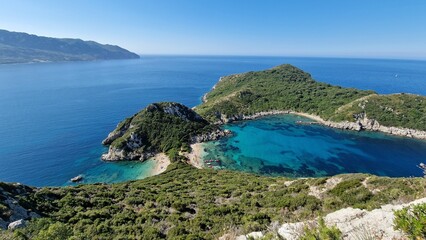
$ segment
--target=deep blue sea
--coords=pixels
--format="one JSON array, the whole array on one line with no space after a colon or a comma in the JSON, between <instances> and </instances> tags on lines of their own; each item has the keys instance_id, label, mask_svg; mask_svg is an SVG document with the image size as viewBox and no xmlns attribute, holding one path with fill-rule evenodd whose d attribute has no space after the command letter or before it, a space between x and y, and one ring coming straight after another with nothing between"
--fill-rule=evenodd
<instances>
[{"instance_id":1,"label":"deep blue sea","mask_svg":"<svg viewBox=\"0 0 426 240\"><path fill-rule=\"evenodd\" d=\"M380 93L408 92L426 95L426 61L346 59L267 57L193 57L171 56L144 56L138 60L0 65L0 181L17 182L38 186L60 186L69 184L69 179L80 174L85 175L85 182L116 182L145 177L152 163L144 162L107 163L100 161L100 155L107 150L100 143L118 122L142 109L149 103L159 101L176 101L191 106L199 105L201 96L215 84L221 76L248 71L260 70L286 63L290 63L312 74L316 80L344 86L375 90ZM316 173L308 171L306 176L336 173L335 168L347 168L337 172L369 172L382 175L397 176L421 175L415 166L421 159L426 160L426 143L422 142L370 133L365 136L354 133L336 131L317 126L295 126L290 119L280 117L250 122L245 126L231 125L237 132L237 136L226 141L234 141L254 133L260 136L269 136L246 141L240 139L240 145L235 145L240 151L239 162L245 157L254 158L259 156L247 154L255 146L270 146L274 150L263 156L264 164L275 163L278 167L282 158L282 166L303 166L281 157L285 155L295 156L309 162ZM315 163L315 156L326 159L327 164ZM385 164L387 171L376 168ZM296 175L304 175L302 171L294 170ZM230 153L232 149L222 148Z\"/></svg>"}]
</instances>

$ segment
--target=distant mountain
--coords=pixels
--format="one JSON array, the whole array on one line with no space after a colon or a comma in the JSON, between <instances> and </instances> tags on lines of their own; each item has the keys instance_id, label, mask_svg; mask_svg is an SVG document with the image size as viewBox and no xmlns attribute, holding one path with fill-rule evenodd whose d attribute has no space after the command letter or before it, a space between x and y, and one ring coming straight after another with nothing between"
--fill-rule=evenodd
<instances>
[{"instance_id":1,"label":"distant mountain","mask_svg":"<svg viewBox=\"0 0 426 240\"><path fill-rule=\"evenodd\" d=\"M26 33L12 32L4 30L0 30L0 63L17 63L40 62L73 61L84 61L108 59L135 59L140 56L118 46L100 44L93 41L84 41L80 39L57 38L43 37Z\"/></svg>"}]
</instances>

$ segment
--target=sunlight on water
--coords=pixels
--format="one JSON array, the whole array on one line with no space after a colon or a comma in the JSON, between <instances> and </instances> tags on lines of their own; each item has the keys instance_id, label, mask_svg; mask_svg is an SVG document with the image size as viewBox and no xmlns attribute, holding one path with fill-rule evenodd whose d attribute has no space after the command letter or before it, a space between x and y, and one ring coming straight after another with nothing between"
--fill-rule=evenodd
<instances>
[{"instance_id":1,"label":"sunlight on water","mask_svg":"<svg viewBox=\"0 0 426 240\"><path fill-rule=\"evenodd\" d=\"M268 175L278 175L302 177L323 176L345 173L368 173L389 176L421 176L421 171L416 166L426 159L426 141L401 138L373 132L363 132L359 133L332 129L318 125L298 125L295 121L312 121L308 119L293 115L285 115L281 116L273 116L251 121L240 122L225 126L234 133L232 137L218 141L205 144L205 160L221 160L221 166L225 168Z\"/></svg>"}]
</instances>

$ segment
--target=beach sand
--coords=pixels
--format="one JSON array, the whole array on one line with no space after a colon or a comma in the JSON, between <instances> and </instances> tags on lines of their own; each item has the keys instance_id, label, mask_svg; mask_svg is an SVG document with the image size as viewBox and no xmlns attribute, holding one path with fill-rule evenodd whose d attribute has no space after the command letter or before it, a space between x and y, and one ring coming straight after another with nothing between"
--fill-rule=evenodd
<instances>
[{"instance_id":1,"label":"beach sand","mask_svg":"<svg viewBox=\"0 0 426 240\"><path fill-rule=\"evenodd\" d=\"M156 154L152 159L155 161L155 165L150 174L152 176L157 175L162 173L166 170L170 163L170 160L167 155L163 153L158 153L160 154Z\"/></svg>"},{"instance_id":2,"label":"beach sand","mask_svg":"<svg viewBox=\"0 0 426 240\"><path fill-rule=\"evenodd\" d=\"M197 143L191 145L191 149L192 149L191 153L187 153L186 156L189 160L189 163L195 167L199 169L200 169L204 168L202 160L202 157L204 152L204 148L203 143Z\"/></svg>"}]
</instances>

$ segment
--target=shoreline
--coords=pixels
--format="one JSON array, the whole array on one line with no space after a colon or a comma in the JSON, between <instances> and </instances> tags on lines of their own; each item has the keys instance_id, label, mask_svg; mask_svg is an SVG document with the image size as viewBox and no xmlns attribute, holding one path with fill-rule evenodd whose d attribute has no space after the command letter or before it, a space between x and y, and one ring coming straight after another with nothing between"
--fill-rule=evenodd
<instances>
[{"instance_id":1,"label":"shoreline","mask_svg":"<svg viewBox=\"0 0 426 240\"><path fill-rule=\"evenodd\" d=\"M271 111L259 112L252 115L234 115L228 118L222 118L221 121L215 123L221 125L237 121L252 120L268 116L277 115L292 114L308 118L316 121L320 124L324 126L342 130L361 131L365 131L380 132L391 135L422 140L426 140L426 131L419 130L399 127L393 127L383 126L379 124L376 120L366 118L352 122L347 121L339 122L328 121L323 119L319 116L301 112L297 112L290 110L273 110Z\"/></svg>"},{"instance_id":2,"label":"shoreline","mask_svg":"<svg viewBox=\"0 0 426 240\"><path fill-rule=\"evenodd\" d=\"M203 169L204 167L204 165L202 161L204 151L204 147L203 144L205 143L195 143L190 145L192 151L183 155L189 159L188 163L198 169Z\"/></svg>"},{"instance_id":3,"label":"shoreline","mask_svg":"<svg viewBox=\"0 0 426 240\"><path fill-rule=\"evenodd\" d=\"M166 171L171 162L169 158L166 154L162 153L158 153L153 157L149 159L155 162L154 168L149 172L149 176L153 176L158 175Z\"/></svg>"}]
</instances>

